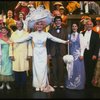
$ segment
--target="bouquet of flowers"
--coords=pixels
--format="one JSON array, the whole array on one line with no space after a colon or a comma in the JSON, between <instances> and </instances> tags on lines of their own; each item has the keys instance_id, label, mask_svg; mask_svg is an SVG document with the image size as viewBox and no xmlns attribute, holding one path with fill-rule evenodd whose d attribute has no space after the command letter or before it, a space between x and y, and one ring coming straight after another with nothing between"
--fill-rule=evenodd
<instances>
[{"instance_id":1,"label":"bouquet of flowers","mask_svg":"<svg viewBox=\"0 0 100 100\"><path fill-rule=\"evenodd\" d=\"M80 3L79 3L76 1L70 1L66 7L69 12L69 13L73 13L77 8L80 8Z\"/></svg>"}]
</instances>

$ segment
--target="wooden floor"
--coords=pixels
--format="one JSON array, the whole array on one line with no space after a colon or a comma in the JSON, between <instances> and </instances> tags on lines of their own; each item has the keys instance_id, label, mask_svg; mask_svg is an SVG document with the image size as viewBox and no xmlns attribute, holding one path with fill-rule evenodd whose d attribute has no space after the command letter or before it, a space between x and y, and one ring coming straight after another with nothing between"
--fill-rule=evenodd
<instances>
[{"instance_id":1,"label":"wooden floor","mask_svg":"<svg viewBox=\"0 0 100 100\"><path fill-rule=\"evenodd\" d=\"M30 75L27 80L27 85L25 90L25 88L23 89L15 89L14 84L13 82L11 85L12 89L11 90L7 90L6 87L4 90L0 90L0 100L1 98L4 99L14 99L12 98L19 99L40 99L40 98L44 99L42 98L46 99L51 98L49 99L58 98L70 98L75 99L80 98L78 99L87 98L92 98L90 99L95 98L100 98L100 88L96 88L94 87L82 90L71 90L64 88L65 89L58 88L54 90L56 91L52 93L36 92L32 86L32 78Z\"/></svg>"}]
</instances>

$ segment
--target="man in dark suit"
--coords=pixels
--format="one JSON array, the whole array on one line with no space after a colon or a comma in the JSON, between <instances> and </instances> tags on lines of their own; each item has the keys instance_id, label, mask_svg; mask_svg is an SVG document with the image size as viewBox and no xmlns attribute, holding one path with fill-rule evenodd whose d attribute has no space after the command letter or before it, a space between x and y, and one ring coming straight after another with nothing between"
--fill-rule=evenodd
<instances>
[{"instance_id":1,"label":"man in dark suit","mask_svg":"<svg viewBox=\"0 0 100 100\"><path fill-rule=\"evenodd\" d=\"M52 61L51 59L52 66L53 76L53 83L54 87L60 86L60 88L63 88L64 86L64 78L65 72L63 58L64 55L67 54L67 45L61 44L54 42L48 40L47 43L47 45L48 55L51 56ZM64 40L67 40L67 26L66 29L64 26L63 28L62 21L62 20L60 16L56 16L54 19L54 25L51 29L50 27L49 33L50 33L54 36L60 38Z\"/></svg>"},{"instance_id":2,"label":"man in dark suit","mask_svg":"<svg viewBox=\"0 0 100 100\"><path fill-rule=\"evenodd\" d=\"M83 32L84 38L85 40L84 41L86 49L85 48L84 55L85 68L86 74L86 87L91 87L92 86L91 82L93 77L95 67L96 67L97 60L98 56L99 48L99 42L100 44L99 35L97 33L92 30L93 26L93 22L90 20L86 22L86 31Z\"/></svg>"}]
</instances>

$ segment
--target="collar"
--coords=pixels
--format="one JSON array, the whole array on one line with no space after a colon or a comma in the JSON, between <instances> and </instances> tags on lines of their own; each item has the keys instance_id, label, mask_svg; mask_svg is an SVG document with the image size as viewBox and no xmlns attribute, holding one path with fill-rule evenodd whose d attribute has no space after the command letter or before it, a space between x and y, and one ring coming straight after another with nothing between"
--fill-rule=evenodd
<instances>
[{"instance_id":1,"label":"collar","mask_svg":"<svg viewBox=\"0 0 100 100\"><path fill-rule=\"evenodd\" d=\"M56 25L56 29L61 29L62 27L61 26L57 27Z\"/></svg>"},{"instance_id":2,"label":"collar","mask_svg":"<svg viewBox=\"0 0 100 100\"><path fill-rule=\"evenodd\" d=\"M93 30L88 30L85 32L91 33L92 31Z\"/></svg>"},{"instance_id":3,"label":"collar","mask_svg":"<svg viewBox=\"0 0 100 100\"><path fill-rule=\"evenodd\" d=\"M72 35L78 35L78 32L73 32Z\"/></svg>"}]
</instances>

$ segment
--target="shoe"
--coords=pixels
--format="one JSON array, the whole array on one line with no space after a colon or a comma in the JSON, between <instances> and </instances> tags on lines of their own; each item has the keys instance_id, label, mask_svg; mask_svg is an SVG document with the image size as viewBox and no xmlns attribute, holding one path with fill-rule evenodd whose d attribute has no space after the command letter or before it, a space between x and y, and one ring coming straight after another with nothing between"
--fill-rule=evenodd
<instances>
[{"instance_id":1,"label":"shoe","mask_svg":"<svg viewBox=\"0 0 100 100\"><path fill-rule=\"evenodd\" d=\"M64 88L64 86L60 86L60 88Z\"/></svg>"},{"instance_id":2,"label":"shoe","mask_svg":"<svg viewBox=\"0 0 100 100\"><path fill-rule=\"evenodd\" d=\"M57 86L55 85L52 87L57 88Z\"/></svg>"},{"instance_id":3,"label":"shoe","mask_svg":"<svg viewBox=\"0 0 100 100\"><path fill-rule=\"evenodd\" d=\"M39 90L43 91L44 89L44 87L40 87L42 88Z\"/></svg>"},{"instance_id":4,"label":"shoe","mask_svg":"<svg viewBox=\"0 0 100 100\"><path fill-rule=\"evenodd\" d=\"M0 85L0 90L4 89L4 85L5 86L3 82L1 86Z\"/></svg>"},{"instance_id":5,"label":"shoe","mask_svg":"<svg viewBox=\"0 0 100 100\"><path fill-rule=\"evenodd\" d=\"M11 90L11 88L9 84L6 84L6 86L7 90Z\"/></svg>"},{"instance_id":6,"label":"shoe","mask_svg":"<svg viewBox=\"0 0 100 100\"><path fill-rule=\"evenodd\" d=\"M36 91L39 91L39 88L36 88Z\"/></svg>"},{"instance_id":7,"label":"shoe","mask_svg":"<svg viewBox=\"0 0 100 100\"><path fill-rule=\"evenodd\" d=\"M50 92L54 92L56 90L51 86L49 85L45 88L44 88L43 92L49 93Z\"/></svg>"}]
</instances>

